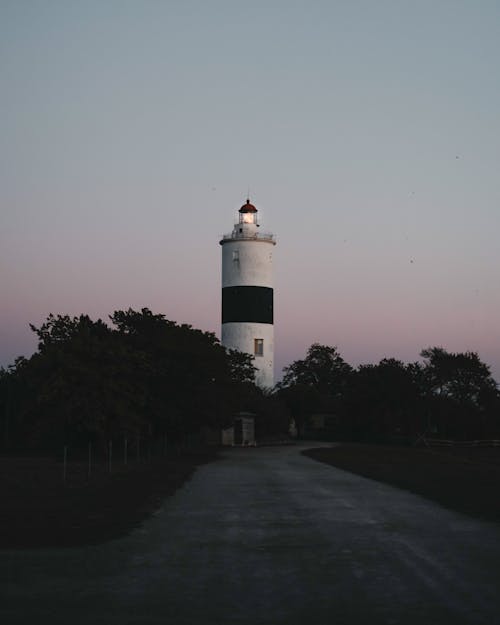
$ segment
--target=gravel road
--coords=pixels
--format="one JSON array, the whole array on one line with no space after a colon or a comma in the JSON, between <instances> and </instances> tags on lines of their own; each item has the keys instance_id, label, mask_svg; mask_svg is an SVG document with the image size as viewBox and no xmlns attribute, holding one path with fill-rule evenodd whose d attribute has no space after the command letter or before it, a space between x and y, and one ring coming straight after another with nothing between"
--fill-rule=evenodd
<instances>
[{"instance_id":1,"label":"gravel road","mask_svg":"<svg viewBox=\"0 0 500 625\"><path fill-rule=\"evenodd\" d=\"M300 446L228 450L220 461L200 467L191 481L168 500L156 514L126 538L98 546L72 549L0 552L0 622L10 625L43 623L73 625L163 625L288 624L327 625L375 624L475 625L500 623L500 525L480 522L445 509L422 498L300 456Z\"/></svg>"}]
</instances>

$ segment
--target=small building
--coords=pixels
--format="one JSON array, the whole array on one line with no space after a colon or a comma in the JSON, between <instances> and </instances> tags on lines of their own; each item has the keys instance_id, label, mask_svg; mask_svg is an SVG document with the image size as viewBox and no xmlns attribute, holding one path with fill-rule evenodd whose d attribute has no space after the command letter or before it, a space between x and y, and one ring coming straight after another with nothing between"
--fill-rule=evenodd
<instances>
[{"instance_id":1,"label":"small building","mask_svg":"<svg viewBox=\"0 0 500 625\"><path fill-rule=\"evenodd\" d=\"M222 429L221 434L221 444L224 446L233 446L234 444L234 425Z\"/></svg>"},{"instance_id":2,"label":"small building","mask_svg":"<svg viewBox=\"0 0 500 625\"><path fill-rule=\"evenodd\" d=\"M235 416L232 425L226 428L222 429L221 436L222 445L229 446L256 446L255 431L255 416L251 413L243 412Z\"/></svg>"}]
</instances>

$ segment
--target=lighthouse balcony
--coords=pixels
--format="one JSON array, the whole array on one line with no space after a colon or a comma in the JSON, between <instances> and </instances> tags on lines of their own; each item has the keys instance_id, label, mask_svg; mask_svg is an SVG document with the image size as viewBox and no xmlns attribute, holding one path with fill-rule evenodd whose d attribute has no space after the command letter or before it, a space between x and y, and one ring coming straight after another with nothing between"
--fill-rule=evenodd
<instances>
[{"instance_id":1,"label":"lighthouse balcony","mask_svg":"<svg viewBox=\"0 0 500 625\"><path fill-rule=\"evenodd\" d=\"M232 231L232 233L224 234L220 242L222 244L234 240L256 240L264 242L270 242L274 244L276 243L276 238L272 233L262 232L251 233L249 232L243 232L241 233Z\"/></svg>"}]
</instances>

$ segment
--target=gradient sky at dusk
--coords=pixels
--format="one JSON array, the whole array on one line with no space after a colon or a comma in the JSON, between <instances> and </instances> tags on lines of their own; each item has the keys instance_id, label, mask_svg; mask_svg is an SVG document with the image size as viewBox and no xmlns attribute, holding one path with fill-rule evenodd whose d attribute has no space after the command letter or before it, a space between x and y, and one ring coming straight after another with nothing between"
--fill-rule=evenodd
<instances>
[{"instance_id":1,"label":"gradient sky at dusk","mask_svg":"<svg viewBox=\"0 0 500 625\"><path fill-rule=\"evenodd\" d=\"M249 191L265 229L277 234L275 296L276 370L302 356L313 341L336 346L351 365L392 356L414 362L423 347L440 345L452 351L476 350L500 381L500 3L496 0L201 1L0 1L0 366L33 352L37 343L27 324L40 324L50 312L106 317L116 309L150 307L154 312L220 334L220 235L231 230L236 213Z\"/></svg>"}]
</instances>

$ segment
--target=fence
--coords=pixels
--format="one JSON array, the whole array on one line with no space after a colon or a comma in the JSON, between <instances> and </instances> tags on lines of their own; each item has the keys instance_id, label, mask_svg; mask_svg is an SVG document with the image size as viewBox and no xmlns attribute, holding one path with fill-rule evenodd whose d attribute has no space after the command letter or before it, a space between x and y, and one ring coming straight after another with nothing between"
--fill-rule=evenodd
<instances>
[{"instance_id":1,"label":"fence","mask_svg":"<svg viewBox=\"0 0 500 625\"><path fill-rule=\"evenodd\" d=\"M61 462L62 466L62 479L64 484L74 480L90 482L93 477L118 472L123 472L138 466L151 464L153 460L157 460L181 453L185 450L191 448L191 441L187 440L182 444L177 441L172 444L166 436L159 438L124 437L120 439L108 440L104 446L89 441L86 449L81 447L76 448L66 445L62 448Z\"/></svg>"},{"instance_id":2,"label":"fence","mask_svg":"<svg viewBox=\"0 0 500 625\"><path fill-rule=\"evenodd\" d=\"M471 448L475 447L477 448L482 447L486 448L495 447L500 447L500 440L480 440L464 441L460 441L437 439L421 438L420 440L426 445L432 447L456 447Z\"/></svg>"}]
</instances>

